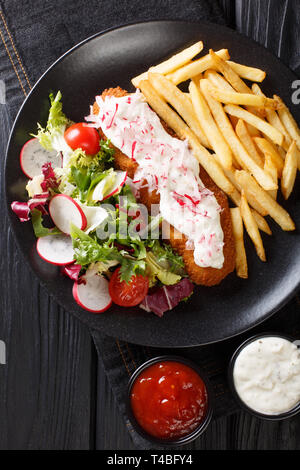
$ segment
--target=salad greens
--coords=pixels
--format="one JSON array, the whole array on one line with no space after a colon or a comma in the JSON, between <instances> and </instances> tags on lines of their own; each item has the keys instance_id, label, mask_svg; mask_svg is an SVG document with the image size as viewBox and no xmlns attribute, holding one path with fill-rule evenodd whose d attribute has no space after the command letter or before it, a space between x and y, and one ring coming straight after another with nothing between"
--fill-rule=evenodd
<instances>
[{"instance_id":1,"label":"salad greens","mask_svg":"<svg viewBox=\"0 0 300 470\"><path fill-rule=\"evenodd\" d=\"M56 150L62 152L64 159L63 168L52 169L50 164L48 170L54 172L57 183L53 191L70 196L83 207L96 206L101 207L107 211L107 216L104 221L88 233L71 224L71 234L76 263L84 270L96 268L98 272L109 275L109 270L120 264L120 279L128 283L134 275L141 274L148 277L150 287L163 285L170 286L177 284L185 276L184 265L182 257L172 251L172 247L159 239L161 218L159 214L154 217L148 215L141 217L141 207L138 203L129 184L125 184L118 192L104 201L98 202L92 199L93 191L97 184L105 179L103 193L108 194L115 183L116 175L113 165L114 161L114 150L109 140L100 140L100 150L95 156L88 155L80 148L73 150L67 145L64 139L64 132L71 122L62 111L61 95L59 91L55 97L50 93L50 108L48 120L45 129L38 123L38 131L36 135L41 145L48 150ZM43 225L43 213L36 208L30 212L35 235L38 237L62 233L57 228L49 229ZM34 187L45 184L40 175ZM32 192L33 183L27 187ZM152 236L155 231L158 237Z\"/></svg>"},{"instance_id":2,"label":"salad greens","mask_svg":"<svg viewBox=\"0 0 300 470\"><path fill-rule=\"evenodd\" d=\"M62 233L57 227L52 228L48 228L44 227L43 223L42 212L39 210L35 208L35 209L31 210L31 219L35 235L37 238L46 236L51 235L58 235Z\"/></svg>"},{"instance_id":3,"label":"salad greens","mask_svg":"<svg viewBox=\"0 0 300 470\"><path fill-rule=\"evenodd\" d=\"M49 150L53 150L53 139L58 136L64 133L66 126L70 122L63 112L61 100L62 96L60 91L58 91L54 99L52 92L49 96L51 106L50 107L49 114L46 127L44 129L38 122L38 131L37 135L32 134L33 137L37 137L40 143L45 149Z\"/></svg>"},{"instance_id":4,"label":"salad greens","mask_svg":"<svg viewBox=\"0 0 300 470\"><path fill-rule=\"evenodd\" d=\"M120 278L128 283L133 275L140 274L148 276L152 287L158 280L162 283L168 285L174 284L180 280L183 275L183 262L180 256L172 252L171 248L166 244L160 245L159 240L151 240L151 238L142 239L137 233L131 236L129 230L126 237L121 233L120 226L120 205L117 203L114 210L109 210L107 218L97 229L93 234L87 234L73 225L71 233L76 262L82 266L88 266L92 263L99 262L105 263L113 261L117 264L121 264L120 273ZM124 185L119 195L114 198L118 201L126 195L127 209L134 207L139 207L129 185ZM148 224L151 223L151 217L148 217ZM128 217L129 224L132 217ZM103 234L108 234L104 238Z\"/></svg>"}]
</instances>

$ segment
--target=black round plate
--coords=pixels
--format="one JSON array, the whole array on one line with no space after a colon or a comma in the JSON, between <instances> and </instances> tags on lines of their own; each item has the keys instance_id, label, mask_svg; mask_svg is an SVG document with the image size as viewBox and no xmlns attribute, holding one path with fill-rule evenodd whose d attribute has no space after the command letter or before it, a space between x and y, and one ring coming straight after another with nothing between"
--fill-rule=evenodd
<instances>
[{"instance_id":1,"label":"black round plate","mask_svg":"<svg viewBox=\"0 0 300 470\"><path fill-rule=\"evenodd\" d=\"M197 40L203 40L206 50L228 48L233 60L264 69L268 73L262 88L269 97L274 93L281 95L300 123L300 110L291 103L292 83L296 78L293 73L268 51L247 38L227 28L207 23L191 23L176 21L156 21L125 26L99 34L85 41L68 52L51 67L38 82L24 103L15 121L7 151L6 166L6 191L9 215L17 243L25 258L49 293L67 310L71 312L90 327L98 329L109 335L135 343L161 347L181 347L199 345L222 340L238 334L260 323L285 304L299 286L300 248L298 232L286 233L271 222L273 237L263 236L268 260L266 264L259 261L252 246L247 247L249 270L249 280L241 280L234 274L229 276L218 286L210 288L197 287L190 301L182 303L172 311L166 313L161 319L138 308L125 309L115 306L103 314L95 315L81 309L74 301L72 295L72 281L61 276L58 268L43 261L38 255L35 248L35 239L30 223L20 223L10 209L9 204L14 200L26 199L24 189L26 181L19 164L19 153L22 146L29 137L29 133L35 131L37 122L45 123L49 106L48 97L50 91L62 90L64 111L73 121L81 121L89 112L89 105L94 102L94 97L105 88L119 85L125 89L133 90L129 79ZM298 226L300 223L299 190L295 190L286 206Z\"/></svg>"}]
</instances>

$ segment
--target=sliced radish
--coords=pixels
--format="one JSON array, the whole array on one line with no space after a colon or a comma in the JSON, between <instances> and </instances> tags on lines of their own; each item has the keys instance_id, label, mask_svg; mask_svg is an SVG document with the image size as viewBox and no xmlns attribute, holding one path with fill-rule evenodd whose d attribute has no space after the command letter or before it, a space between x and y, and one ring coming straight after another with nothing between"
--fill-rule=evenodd
<instances>
[{"instance_id":1,"label":"sliced radish","mask_svg":"<svg viewBox=\"0 0 300 470\"><path fill-rule=\"evenodd\" d=\"M134 196L136 199L138 196L139 192L136 186L133 182L132 177L131 179L128 175L126 179L126 184L129 185Z\"/></svg>"},{"instance_id":2,"label":"sliced radish","mask_svg":"<svg viewBox=\"0 0 300 470\"><path fill-rule=\"evenodd\" d=\"M52 264L59 265L65 265L73 263L74 259L74 253L72 245L72 240L69 236L65 235L50 235L38 238L36 247L37 251L41 258L48 262Z\"/></svg>"},{"instance_id":3,"label":"sliced radish","mask_svg":"<svg viewBox=\"0 0 300 470\"><path fill-rule=\"evenodd\" d=\"M115 180L113 186L108 189L108 192L105 188L107 184L109 179L111 176L109 175L106 177L96 185L95 190L94 188L92 199L95 201L101 201L106 199L112 196L118 192L119 192L122 187L125 183L127 176L127 171L116 171L115 174Z\"/></svg>"},{"instance_id":4,"label":"sliced radish","mask_svg":"<svg viewBox=\"0 0 300 470\"><path fill-rule=\"evenodd\" d=\"M45 163L50 162L54 168L58 167L62 167L62 158L61 154L55 151L51 151L47 150L41 146L37 138L33 138L26 142L23 146L20 153L20 163L22 170L27 177L31 179L35 176L39 175L42 171L42 167Z\"/></svg>"},{"instance_id":5,"label":"sliced radish","mask_svg":"<svg viewBox=\"0 0 300 470\"><path fill-rule=\"evenodd\" d=\"M50 215L55 225L64 233L68 235L70 234L70 224L73 223L77 227L84 231L87 225L87 220L85 215L82 209L78 203L73 199L69 196L64 194L56 194L51 200L49 204L49 209Z\"/></svg>"},{"instance_id":6,"label":"sliced radish","mask_svg":"<svg viewBox=\"0 0 300 470\"><path fill-rule=\"evenodd\" d=\"M97 206L84 206L83 204L79 204L84 212L85 215L87 220L87 225L85 231L87 234L94 230L108 217L108 213L107 212L104 208Z\"/></svg>"},{"instance_id":7,"label":"sliced radish","mask_svg":"<svg viewBox=\"0 0 300 470\"><path fill-rule=\"evenodd\" d=\"M94 273L91 275L82 276L81 279L85 281L85 285L84 283L78 284L76 281L73 286L73 296L76 302L84 309L94 313L100 313L105 311L111 306L112 302L108 289L108 281L102 276Z\"/></svg>"}]
</instances>

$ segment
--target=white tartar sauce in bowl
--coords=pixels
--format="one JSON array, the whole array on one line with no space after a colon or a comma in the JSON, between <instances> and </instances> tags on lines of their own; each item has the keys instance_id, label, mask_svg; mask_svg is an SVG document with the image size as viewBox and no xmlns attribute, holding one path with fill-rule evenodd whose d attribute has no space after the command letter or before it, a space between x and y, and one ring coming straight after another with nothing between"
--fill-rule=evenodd
<instances>
[{"instance_id":1,"label":"white tartar sauce in bowl","mask_svg":"<svg viewBox=\"0 0 300 470\"><path fill-rule=\"evenodd\" d=\"M295 343L280 336L262 336L252 340L242 348L235 358L232 372L234 387L241 401L248 407L256 412L266 415L279 415L293 410L300 402L300 352Z\"/></svg>"}]
</instances>

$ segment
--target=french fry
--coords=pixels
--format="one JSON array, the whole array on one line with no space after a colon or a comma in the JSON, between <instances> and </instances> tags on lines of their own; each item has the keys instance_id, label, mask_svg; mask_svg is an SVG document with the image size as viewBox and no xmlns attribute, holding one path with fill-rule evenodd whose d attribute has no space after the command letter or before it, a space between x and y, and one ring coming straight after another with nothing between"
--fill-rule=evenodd
<instances>
[{"instance_id":1,"label":"french fry","mask_svg":"<svg viewBox=\"0 0 300 470\"><path fill-rule=\"evenodd\" d=\"M159 94L164 97L164 99L170 103L183 118L199 139L200 143L206 147L211 149L211 146L196 116L192 103L188 97L177 87L171 82L162 75L150 72L148 74L149 81Z\"/></svg>"},{"instance_id":2,"label":"french fry","mask_svg":"<svg viewBox=\"0 0 300 470\"><path fill-rule=\"evenodd\" d=\"M278 100L281 104L282 108L278 110L278 113L281 120L291 138L291 140L295 140L295 141L299 151L300 149L300 131L298 126L296 122L288 108L280 97L274 94L274 98Z\"/></svg>"},{"instance_id":3,"label":"french fry","mask_svg":"<svg viewBox=\"0 0 300 470\"><path fill-rule=\"evenodd\" d=\"M238 277L244 278L248 278L248 270L246 254L244 245L243 228L243 224L241 216L239 207L230 209L234 239L235 239L236 257L236 272Z\"/></svg>"},{"instance_id":4,"label":"french fry","mask_svg":"<svg viewBox=\"0 0 300 470\"><path fill-rule=\"evenodd\" d=\"M272 157L268 154L265 155L265 160L264 167L265 171L269 173L275 182L277 183L278 177L278 171L276 167L273 162ZM277 190L278 189L269 191L269 193L273 199L277 200Z\"/></svg>"},{"instance_id":5,"label":"french fry","mask_svg":"<svg viewBox=\"0 0 300 470\"><path fill-rule=\"evenodd\" d=\"M272 235L272 232L269 226L264 217L259 214L258 212L253 209L252 208L252 213L255 220L259 229L269 235Z\"/></svg>"},{"instance_id":6,"label":"french fry","mask_svg":"<svg viewBox=\"0 0 300 470\"><path fill-rule=\"evenodd\" d=\"M282 145L284 138L283 134L279 132L276 128L272 126L268 123L257 116L242 108L238 106L229 104L224 107L224 108L227 113L235 116L245 121L258 129L265 134L275 143L279 145Z\"/></svg>"},{"instance_id":7,"label":"french fry","mask_svg":"<svg viewBox=\"0 0 300 470\"><path fill-rule=\"evenodd\" d=\"M149 71L165 75L172 72L177 69L184 66L198 54L202 51L204 42L200 41L194 44L157 65L152 67L150 67ZM131 81L133 85L137 88L139 86L139 82L148 78L148 70L138 76L134 77Z\"/></svg>"},{"instance_id":8,"label":"french fry","mask_svg":"<svg viewBox=\"0 0 300 470\"><path fill-rule=\"evenodd\" d=\"M259 204L255 198L250 195L249 196L248 201L252 208L259 213L262 217L267 215L267 211L261 206ZM235 177L235 170L228 170L224 169L224 172L226 176L231 182L235 187L240 194L242 190L242 189L240 185L238 183ZM235 203L238 207L240 203L240 195L239 193L239 197L235 197L235 200L232 201Z\"/></svg>"},{"instance_id":9,"label":"french fry","mask_svg":"<svg viewBox=\"0 0 300 470\"><path fill-rule=\"evenodd\" d=\"M267 140L268 139L258 137L254 137L253 139L255 143L262 153L264 154L265 158L268 156L270 157L278 172L278 175L280 178L282 173L284 162L281 156L278 152L277 150L272 143Z\"/></svg>"},{"instance_id":10,"label":"french fry","mask_svg":"<svg viewBox=\"0 0 300 470\"><path fill-rule=\"evenodd\" d=\"M212 63L215 68L223 74L226 79L237 92L242 93L250 93L251 95L251 90L239 76L223 58L218 56L211 48L209 52L212 62Z\"/></svg>"},{"instance_id":11,"label":"french fry","mask_svg":"<svg viewBox=\"0 0 300 470\"><path fill-rule=\"evenodd\" d=\"M205 133L207 136L209 141L215 152L221 165L225 168L231 168L232 164L232 154L230 149L228 145L215 122L211 114L208 106L198 87L196 86L194 82L190 82L189 89L194 109L195 112L199 121L202 125Z\"/></svg>"},{"instance_id":12,"label":"french fry","mask_svg":"<svg viewBox=\"0 0 300 470\"><path fill-rule=\"evenodd\" d=\"M154 110L166 123L176 133L179 138L188 140L194 155L216 184L221 189L229 196L236 191L235 187L232 184L226 177L220 165L215 160L213 156L201 145L193 132L178 115L157 93L148 81L142 81L139 86L147 101Z\"/></svg>"},{"instance_id":13,"label":"french fry","mask_svg":"<svg viewBox=\"0 0 300 470\"><path fill-rule=\"evenodd\" d=\"M246 123L246 126L250 135L253 137L261 136L261 134L259 130L255 127L248 123ZM231 116L231 119L235 117L233 116ZM236 118L234 119L239 119L237 118Z\"/></svg>"},{"instance_id":14,"label":"french fry","mask_svg":"<svg viewBox=\"0 0 300 470\"><path fill-rule=\"evenodd\" d=\"M203 78L202 73L200 73L195 76L190 79L196 84L196 85L197 87L200 80L201 79Z\"/></svg>"},{"instance_id":15,"label":"french fry","mask_svg":"<svg viewBox=\"0 0 300 470\"><path fill-rule=\"evenodd\" d=\"M272 179L250 156L241 143L234 131L228 118L225 113L222 105L211 97L207 91L206 86L208 81L204 78L200 83L201 90L206 99L219 128L224 136L233 153L241 167L248 169L255 177L259 183L265 190L277 189L277 186Z\"/></svg>"},{"instance_id":16,"label":"french fry","mask_svg":"<svg viewBox=\"0 0 300 470\"><path fill-rule=\"evenodd\" d=\"M232 125L233 129L235 129L238 122L238 118L237 118L234 116L229 115L229 118Z\"/></svg>"},{"instance_id":17,"label":"french fry","mask_svg":"<svg viewBox=\"0 0 300 470\"><path fill-rule=\"evenodd\" d=\"M216 87L209 82L207 85L207 89L210 95L215 99L220 102L228 104L233 104L246 105L260 107L276 109L278 108L278 103L276 100L256 95L252 93L240 93L233 91L233 92L223 89Z\"/></svg>"},{"instance_id":18,"label":"french fry","mask_svg":"<svg viewBox=\"0 0 300 470\"><path fill-rule=\"evenodd\" d=\"M266 109L266 117L268 122L280 132L284 135L284 137L283 148L287 151L289 146L291 142L291 139L289 135L281 121L276 111L271 109ZM255 83L253 84L252 85L252 91L257 95L266 97L262 91L259 86Z\"/></svg>"},{"instance_id":19,"label":"french fry","mask_svg":"<svg viewBox=\"0 0 300 470\"><path fill-rule=\"evenodd\" d=\"M260 206L255 198L250 195L249 196L248 202L251 207L251 210L260 231L261 230L269 235L273 235L270 228L263 215L267 215L266 211ZM236 193L230 195L230 197L235 204L239 207L241 199L240 193L241 191L241 187L237 182L235 178L234 171L230 170L224 170L224 172L227 177L232 183L236 187L237 191Z\"/></svg>"},{"instance_id":20,"label":"french fry","mask_svg":"<svg viewBox=\"0 0 300 470\"><path fill-rule=\"evenodd\" d=\"M196 60L167 75L167 78L171 81L176 85L189 79L199 74L212 67L212 62L211 58L209 54L208 54ZM219 58L219 56L226 60L229 59L229 54L227 49L222 49L218 51L217 50L216 54Z\"/></svg>"},{"instance_id":21,"label":"french fry","mask_svg":"<svg viewBox=\"0 0 300 470\"><path fill-rule=\"evenodd\" d=\"M284 162L286 155L286 151L282 148L284 147L278 146L277 145L277 150L281 157ZM299 154L299 151L298 152Z\"/></svg>"},{"instance_id":22,"label":"french fry","mask_svg":"<svg viewBox=\"0 0 300 470\"><path fill-rule=\"evenodd\" d=\"M247 126L243 120L239 119L238 118L237 124L235 128L236 133L240 140L243 145L248 152L252 159L261 167L263 167L263 161L260 155L256 149L255 145L250 134Z\"/></svg>"},{"instance_id":23,"label":"french fry","mask_svg":"<svg viewBox=\"0 0 300 470\"><path fill-rule=\"evenodd\" d=\"M195 134L191 131L187 125L180 117L175 111L173 111L163 98L157 93L148 80L141 81L139 86L141 90L147 101L157 114L172 128L179 138L184 139L191 137L196 138Z\"/></svg>"},{"instance_id":24,"label":"french fry","mask_svg":"<svg viewBox=\"0 0 300 470\"><path fill-rule=\"evenodd\" d=\"M226 61L216 55L211 48L209 52L212 58L214 67L221 72L228 81L232 86L237 93L244 93L251 94L252 92L250 88L246 84L239 76L230 66ZM253 106L247 106L246 109L250 112L254 114L259 116L264 117L261 111L262 108L253 108ZM252 136L259 135L257 130L248 122L249 131Z\"/></svg>"},{"instance_id":25,"label":"french fry","mask_svg":"<svg viewBox=\"0 0 300 470\"><path fill-rule=\"evenodd\" d=\"M236 91L240 93L250 94L253 92L239 76L230 66L227 62L220 57L216 56L216 55L212 49L210 49L210 54L212 58L214 66L221 72ZM261 117L264 117L264 110L261 108L255 108L252 106L247 106L247 110L252 113ZM253 135L257 135L257 131L255 131L255 125L252 129L250 122L249 125L249 132Z\"/></svg>"},{"instance_id":26,"label":"french fry","mask_svg":"<svg viewBox=\"0 0 300 470\"><path fill-rule=\"evenodd\" d=\"M257 254L262 261L266 261L265 251L264 249L262 240L259 231L257 224L253 216L248 204L244 191L242 191L241 197L240 210L242 218L246 228L247 232L254 244Z\"/></svg>"},{"instance_id":27,"label":"french fry","mask_svg":"<svg viewBox=\"0 0 300 470\"><path fill-rule=\"evenodd\" d=\"M291 144L286 156L282 173L281 186L281 190L283 195L285 199L288 199L293 189L295 181L297 170L297 150L296 143L294 140Z\"/></svg>"},{"instance_id":28,"label":"french fry","mask_svg":"<svg viewBox=\"0 0 300 470\"><path fill-rule=\"evenodd\" d=\"M222 89L233 92L235 91L233 87L229 84L225 78L216 71L214 70L208 69L204 74L204 78L208 79L213 85L221 89Z\"/></svg>"},{"instance_id":29,"label":"french fry","mask_svg":"<svg viewBox=\"0 0 300 470\"><path fill-rule=\"evenodd\" d=\"M280 206L269 194L261 188L255 180L250 174L243 170L235 170L235 176L237 181L244 190L246 195L252 195L259 203L284 231L290 231L295 230L295 225L293 221L290 216L285 209Z\"/></svg>"},{"instance_id":30,"label":"french fry","mask_svg":"<svg viewBox=\"0 0 300 470\"><path fill-rule=\"evenodd\" d=\"M256 82L261 82L265 79L266 75L266 72L258 68L247 66L231 61L227 61L227 62L234 71L241 77L248 80Z\"/></svg>"}]
</instances>

